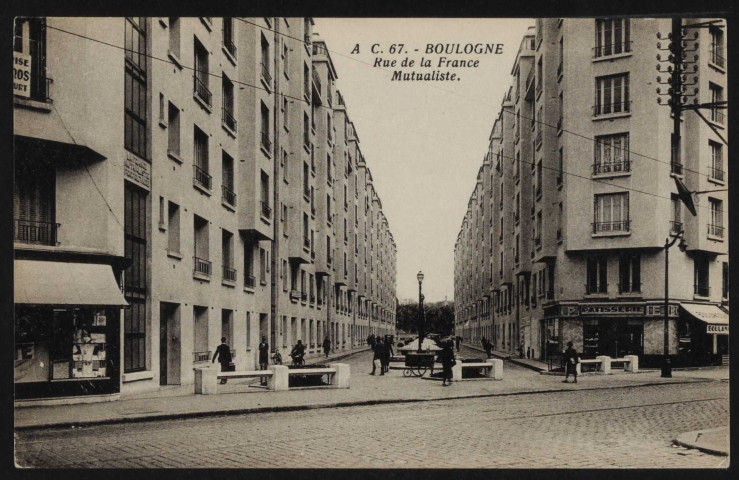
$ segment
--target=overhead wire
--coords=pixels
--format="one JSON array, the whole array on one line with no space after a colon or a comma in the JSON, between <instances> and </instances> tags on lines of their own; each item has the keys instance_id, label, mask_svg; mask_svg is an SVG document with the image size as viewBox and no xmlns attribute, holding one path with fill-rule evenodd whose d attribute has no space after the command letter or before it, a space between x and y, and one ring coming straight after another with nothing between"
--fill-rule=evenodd
<instances>
[{"instance_id":1,"label":"overhead wire","mask_svg":"<svg viewBox=\"0 0 739 480\"><path fill-rule=\"evenodd\" d=\"M596 179L542 165L544 169L556 171L564 175L568 175L600 183L621 189L665 199L671 200L671 197L667 197L650 192L606 182L601 179ZM47 24L47 27L76 37L101 44L124 51L135 51L125 47L53 26ZM144 53L136 52L137 54L182 68L220 79L224 78L223 76L193 68L185 65L181 65L171 60ZM287 37L304 44L304 40L274 30L239 18L233 17L244 23L256 26L265 30ZM228 80L236 84L270 93L277 93L265 88L229 78ZM669 165L670 163L629 150L624 151L650 160ZM558 128L536 119L521 116L522 119L553 128ZM306 99L292 96L279 92L284 97L311 105ZM590 141L597 142L597 140L575 132L563 130L569 133ZM447 90L439 89L445 92L473 100L473 98ZM371 65L340 53L339 55L358 61L363 64ZM428 136L419 132L403 129L408 132ZM332 106L318 105L320 107L333 110ZM378 122L377 120L358 115L358 117ZM521 163L534 164L534 162L528 162L520 159ZM502 157L514 160L514 157L501 155ZM697 172L693 172L702 175L707 175ZM507 112L504 108L501 112ZM452 143L445 140L444 143ZM708 208L697 205L700 208ZM687 171L694 171L683 168ZM331 50L326 50L336 53Z\"/></svg>"}]
</instances>

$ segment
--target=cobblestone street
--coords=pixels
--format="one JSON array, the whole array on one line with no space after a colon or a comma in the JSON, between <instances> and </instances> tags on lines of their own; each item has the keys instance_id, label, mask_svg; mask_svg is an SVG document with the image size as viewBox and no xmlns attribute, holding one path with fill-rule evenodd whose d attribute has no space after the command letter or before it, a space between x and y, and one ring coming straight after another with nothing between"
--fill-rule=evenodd
<instances>
[{"instance_id":1,"label":"cobblestone street","mask_svg":"<svg viewBox=\"0 0 739 480\"><path fill-rule=\"evenodd\" d=\"M726 425L729 413L728 384L722 381L696 384L664 385L526 394L498 397L430 401L419 403L353 407L138 423L59 430L24 431L16 434L16 456L18 465L26 467L207 467L366 468L469 467L518 468L604 467L623 468L704 468L729 466L727 458L671 446L673 437L682 432Z\"/></svg>"}]
</instances>

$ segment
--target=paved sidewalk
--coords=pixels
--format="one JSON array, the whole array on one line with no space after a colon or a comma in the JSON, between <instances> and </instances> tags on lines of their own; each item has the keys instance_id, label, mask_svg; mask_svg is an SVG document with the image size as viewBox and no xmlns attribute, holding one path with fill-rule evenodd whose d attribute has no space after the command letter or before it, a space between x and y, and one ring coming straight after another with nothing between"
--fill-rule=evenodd
<instances>
[{"instance_id":1,"label":"paved sidewalk","mask_svg":"<svg viewBox=\"0 0 739 480\"><path fill-rule=\"evenodd\" d=\"M712 429L689 432L679 435L674 441L675 444L690 448L698 449L698 450L716 455L728 456L730 448L730 441L729 426Z\"/></svg>"},{"instance_id":2,"label":"paved sidewalk","mask_svg":"<svg viewBox=\"0 0 739 480\"><path fill-rule=\"evenodd\" d=\"M319 388L272 392L249 381L232 381L220 387L218 395L194 395L192 385L168 387L152 392L122 397L119 401L101 403L15 408L15 428L20 429L50 427L65 427L217 415L240 414L389 403L420 402L436 400L524 394L559 391L604 389L666 384L714 381L728 378L728 367L717 367L721 372L708 370L684 372L669 379L661 379L658 371L638 375L625 373L587 376L577 384L564 384L559 377L540 375L533 371L505 362L504 377L502 381L482 380L455 382L452 387L442 388L440 382L422 380L415 377L403 377L403 370L392 370L386 376L370 376L372 351L366 350L340 360L350 365L351 370L350 389ZM479 352L465 347L457 357L479 357ZM315 359L323 363L327 360Z\"/></svg>"}]
</instances>

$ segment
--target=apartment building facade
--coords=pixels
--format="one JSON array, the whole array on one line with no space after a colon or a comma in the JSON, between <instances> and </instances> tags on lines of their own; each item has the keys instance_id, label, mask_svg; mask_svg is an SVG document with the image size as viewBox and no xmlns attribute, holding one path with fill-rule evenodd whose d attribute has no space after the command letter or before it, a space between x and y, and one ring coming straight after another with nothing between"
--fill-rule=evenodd
<instances>
[{"instance_id":1,"label":"apartment building facade","mask_svg":"<svg viewBox=\"0 0 739 480\"><path fill-rule=\"evenodd\" d=\"M724 362L728 353L728 315L727 144L692 111L683 112L681 154L672 162L670 143L673 124L669 108L657 104L657 32L669 33L670 19L538 19L522 41L512 72L512 81L490 135L490 143L455 248L455 293L458 330L472 342L485 335L499 351L545 360L571 340L583 356L638 354L646 365L658 365L664 353L665 239L684 236L683 248L673 247L669 253L669 354L678 365ZM726 99L725 23L719 22L708 28L688 28L691 37L697 31L697 97L699 104ZM698 196L697 216L692 216L677 198L676 176L692 191L712 191ZM705 112L715 131L726 132L725 110L712 109ZM490 210L489 236L477 235L479 210ZM479 308L490 297L492 321ZM491 264L490 277L478 272L476 265ZM488 169L492 189L485 189ZM690 19L686 25L710 20Z\"/></svg>"},{"instance_id":2,"label":"apartment building facade","mask_svg":"<svg viewBox=\"0 0 739 480\"><path fill-rule=\"evenodd\" d=\"M258 367L258 345L263 338L285 358L298 339L308 345L308 355L317 354L327 334L335 352L360 347L368 334L394 332L395 298L357 282L361 270L380 272L374 281L389 292L395 288L395 247L387 222L370 223L365 237L379 240L359 249L357 204L375 194L344 101L336 87L337 75L324 42L314 34L310 18L38 18L20 19L15 26L14 57L31 65L28 92L14 91L14 125L16 158L14 229L16 325L15 387L17 399L100 400L128 393L193 382L194 369L210 365L215 348L225 336L238 370ZM359 307L375 303L376 313L364 315Z\"/></svg>"}]
</instances>

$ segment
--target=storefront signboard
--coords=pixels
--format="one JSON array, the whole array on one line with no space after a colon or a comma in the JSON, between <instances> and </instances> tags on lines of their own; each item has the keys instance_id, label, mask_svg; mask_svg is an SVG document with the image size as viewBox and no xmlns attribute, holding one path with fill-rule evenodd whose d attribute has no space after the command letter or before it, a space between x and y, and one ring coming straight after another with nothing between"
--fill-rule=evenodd
<instances>
[{"instance_id":1,"label":"storefront signboard","mask_svg":"<svg viewBox=\"0 0 739 480\"><path fill-rule=\"evenodd\" d=\"M14 51L13 54L13 94L27 98L30 97L32 58L30 55Z\"/></svg>"},{"instance_id":2,"label":"storefront signboard","mask_svg":"<svg viewBox=\"0 0 739 480\"><path fill-rule=\"evenodd\" d=\"M710 334L729 335L729 325L723 325L725 324L720 325L708 324L707 327L707 333Z\"/></svg>"},{"instance_id":3,"label":"storefront signboard","mask_svg":"<svg viewBox=\"0 0 739 480\"><path fill-rule=\"evenodd\" d=\"M580 305L580 315L636 315L643 316L645 313L645 305Z\"/></svg>"}]
</instances>

